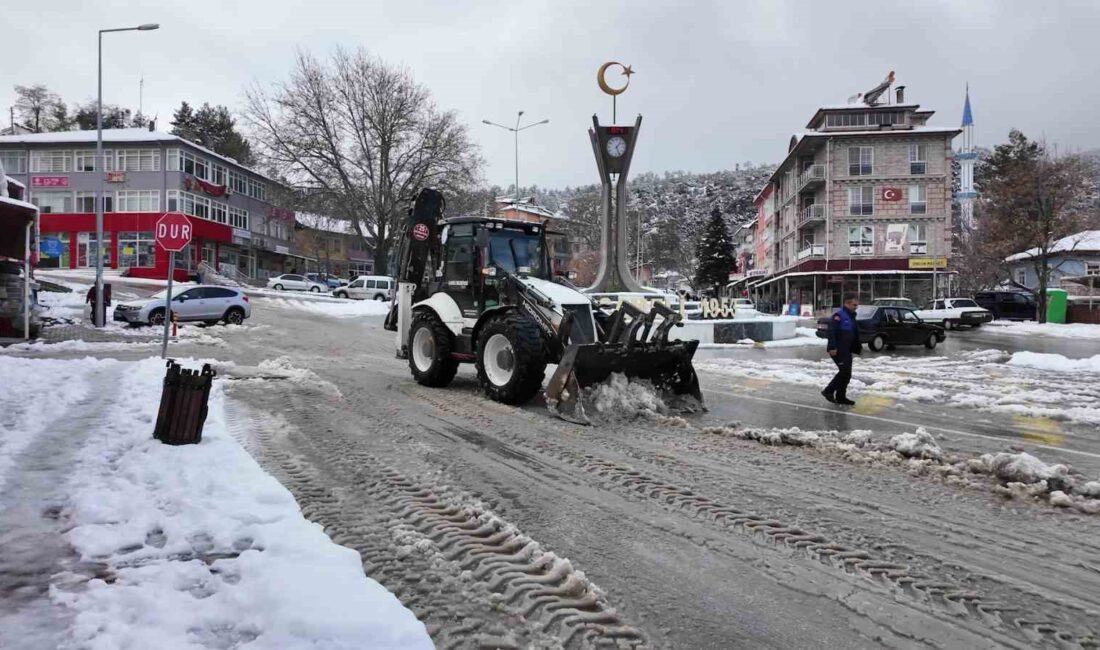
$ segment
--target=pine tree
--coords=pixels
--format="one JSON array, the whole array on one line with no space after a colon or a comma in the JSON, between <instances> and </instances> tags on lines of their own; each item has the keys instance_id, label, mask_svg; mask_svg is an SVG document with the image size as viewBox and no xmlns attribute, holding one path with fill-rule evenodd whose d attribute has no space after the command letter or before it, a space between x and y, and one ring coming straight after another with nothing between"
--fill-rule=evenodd
<instances>
[{"instance_id":1,"label":"pine tree","mask_svg":"<svg viewBox=\"0 0 1100 650\"><path fill-rule=\"evenodd\" d=\"M225 156L233 158L244 165L250 165L254 160L250 144L235 128L236 123L226 106L215 106L205 103L196 111L185 100L173 114L171 133L185 139L199 144Z\"/></svg>"},{"instance_id":2,"label":"pine tree","mask_svg":"<svg viewBox=\"0 0 1100 650\"><path fill-rule=\"evenodd\" d=\"M696 248L696 256L695 289L700 292L710 289L716 294L727 282L730 271L735 268L735 249L732 237L720 210L716 207L710 212L710 217Z\"/></svg>"}]
</instances>

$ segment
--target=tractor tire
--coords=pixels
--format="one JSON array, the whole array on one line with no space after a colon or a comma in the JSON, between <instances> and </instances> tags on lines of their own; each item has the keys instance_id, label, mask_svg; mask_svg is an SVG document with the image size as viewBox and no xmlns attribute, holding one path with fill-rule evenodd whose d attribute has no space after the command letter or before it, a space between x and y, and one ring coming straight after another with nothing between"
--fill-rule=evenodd
<instances>
[{"instance_id":1,"label":"tractor tire","mask_svg":"<svg viewBox=\"0 0 1100 650\"><path fill-rule=\"evenodd\" d=\"M547 354L545 343L535 323L517 311L510 311L492 319L482 327L478 337L476 367L479 382L489 398L502 403L516 405L525 403L534 397L541 388L545 373Z\"/></svg>"},{"instance_id":2,"label":"tractor tire","mask_svg":"<svg viewBox=\"0 0 1100 650\"><path fill-rule=\"evenodd\" d=\"M421 311L414 314L409 335L409 350L408 359L411 372L415 380L422 385L432 387L444 387L450 384L456 374L459 363L451 357L454 346L453 334L433 312Z\"/></svg>"}]
</instances>

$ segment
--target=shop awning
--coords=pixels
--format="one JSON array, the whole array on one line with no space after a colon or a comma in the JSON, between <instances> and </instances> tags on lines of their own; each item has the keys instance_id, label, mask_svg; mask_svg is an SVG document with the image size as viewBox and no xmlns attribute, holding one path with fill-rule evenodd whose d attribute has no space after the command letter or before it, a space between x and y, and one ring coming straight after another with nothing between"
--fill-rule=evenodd
<instances>
[{"instance_id":1,"label":"shop awning","mask_svg":"<svg viewBox=\"0 0 1100 650\"><path fill-rule=\"evenodd\" d=\"M25 246L25 239L26 225L34 223L38 210L33 204L0 195L0 257L7 257L15 259L23 259L26 253Z\"/></svg>"}]
</instances>

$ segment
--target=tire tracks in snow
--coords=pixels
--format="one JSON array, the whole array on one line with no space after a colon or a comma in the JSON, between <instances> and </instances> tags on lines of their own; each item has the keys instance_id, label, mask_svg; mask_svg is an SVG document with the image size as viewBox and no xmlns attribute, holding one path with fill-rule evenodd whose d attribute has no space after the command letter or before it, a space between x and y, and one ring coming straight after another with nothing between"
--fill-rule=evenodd
<instances>
[{"instance_id":1,"label":"tire tracks in snow","mask_svg":"<svg viewBox=\"0 0 1100 650\"><path fill-rule=\"evenodd\" d=\"M768 545L793 557L810 559L830 570L863 579L888 590L919 609L935 613L941 621L948 619L971 620L1004 635L1001 642L1064 648L1099 648L1094 630L1085 629L1079 621L1088 620L1089 611L1067 612L1063 603L1044 602L1040 594L1020 594L1014 601L1031 601L1027 608L984 593L970 585L930 574L906 562L896 561L865 545L843 541L807 526L791 524L782 518L756 512L732 501L665 479L644 469L530 434L518 433L531 428L501 426L501 416L538 417L530 412L490 403L471 414L466 396L414 386L402 386L402 390L419 401L428 403L444 413L471 421L476 430L466 432L467 439L478 437L503 439L529 453L533 451L581 469L593 477L598 487L655 504L665 510L686 515L714 528ZM642 461L659 464L666 473L699 478L710 472L694 464L689 465L667 455ZM559 430L562 441L577 437L573 426L554 420L538 425ZM621 451L639 460L640 449L627 447ZM611 441L595 435L584 442L606 444ZM699 435L697 431L684 431L684 435ZM730 477L708 477L727 481Z\"/></svg>"},{"instance_id":2,"label":"tire tracks in snow","mask_svg":"<svg viewBox=\"0 0 1100 650\"><path fill-rule=\"evenodd\" d=\"M297 498L306 517L323 525L334 541L359 551L368 575L385 585L428 626L429 632L440 648L494 647L595 647L640 648L649 646L645 633L625 620L609 603L605 594L568 561L547 550L471 496L427 478L416 478L398 470L396 458L363 450L363 441L331 428L318 435L302 431L279 416L262 414L230 403L232 422L255 421L248 431L237 430L238 438L252 438L251 448L270 465ZM388 407L376 413L370 429L401 428L400 412ZM295 417L319 405L291 396Z\"/></svg>"}]
</instances>

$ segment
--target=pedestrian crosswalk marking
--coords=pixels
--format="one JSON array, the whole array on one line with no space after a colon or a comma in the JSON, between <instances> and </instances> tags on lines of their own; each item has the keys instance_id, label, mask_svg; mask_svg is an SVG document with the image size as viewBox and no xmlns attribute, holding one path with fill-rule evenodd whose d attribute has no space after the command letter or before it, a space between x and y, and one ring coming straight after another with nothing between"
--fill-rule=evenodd
<instances>
[{"instance_id":1,"label":"pedestrian crosswalk marking","mask_svg":"<svg viewBox=\"0 0 1100 650\"><path fill-rule=\"evenodd\" d=\"M895 400L886 396L876 395L865 395L859 397L855 406L851 410L856 413L866 415L873 415L881 412L894 404Z\"/></svg>"},{"instance_id":2,"label":"pedestrian crosswalk marking","mask_svg":"<svg viewBox=\"0 0 1100 650\"><path fill-rule=\"evenodd\" d=\"M1050 445L1060 446L1064 441L1065 437L1061 426L1057 421L1047 417L1042 417L1022 415L1013 416L1014 424L1021 429L1021 436L1027 439Z\"/></svg>"}]
</instances>

